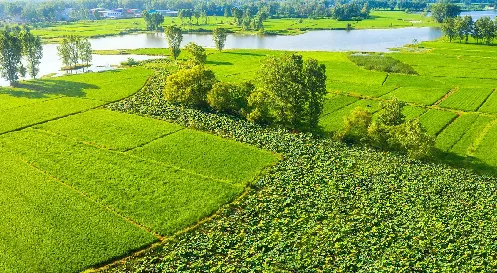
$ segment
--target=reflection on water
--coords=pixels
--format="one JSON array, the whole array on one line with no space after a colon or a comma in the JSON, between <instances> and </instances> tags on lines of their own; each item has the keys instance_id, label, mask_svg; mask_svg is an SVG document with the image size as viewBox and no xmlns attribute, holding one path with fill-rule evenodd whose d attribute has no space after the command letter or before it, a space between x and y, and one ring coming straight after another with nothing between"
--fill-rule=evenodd
<instances>
[{"instance_id":1,"label":"reflection on water","mask_svg":"<svg viewBox=\"0 0 497 273\"><path fill-rule=\"evenodd\" d=\"M418 42L440 38L442 34L439 28L418 28L381 29L359 30L333 30L311 31L303 34L292 36L271 36L228 34L225 49L263 49L305 51L369 51L384 52L391 48L399 47L412 42L415 38ZM164 48L169 46L162 33L149 33L145 34L134 34L94 39L90 39L93 49L100 50L151 48ZM56 44L46 44L44 48L44 54L40 68L39 76L52 75L62 75L68 72L61 72L62 63L57 55ZM131 57L137 60L145 60L157 57L129 55L94 55L91 67L86 69L95 72L113 69L113 65L117 65ZM193 42L208 48L215 48L214 43L210 34L184 34L183 45ZM9 84L4 80L0 78L0 85L5 86Z\"/></svg>"},{"instance_id":2,"label":"reflection on water","mask_svg":"<svg viewBox=\"0 0 497 273\"><path fill-rule=\"evenodd\" d=\"M467 15L472 16L473 20L475 21L480 18L485 16L489 17L493 20L496 16L497 15L497 11L495 10L487 10L485 11L473 11L461 12L461 16L465 16Z\"/></svg>"},{"instance_id":3,"label":"reflection on water","mask_svg":"<svg viewBox=\"0 0 497 273\"><path fill-rule=\"evenodd\" d=\"M226 49L263 49L309 51L366 51L385 52L390 48L399 47L412 42L415 38L419 41L433 40L441 37L442 33L439 28L431 28L426 27L420 28L379 29L359 30L331 30L311 31L303 34L292 36L282 36L278 35L270 36L232 34L228 35L226 43ZM117 49L158 48L163 48L168 46L167 42L164 37L163 33L157 33L155 34L141 34L110 37L100 39L92 40L92 45L94 49L106 50ZM215 45L210 34L184 34L183 45L193 42L205 47L214 48Z\"/></svg>"}]
</instances>

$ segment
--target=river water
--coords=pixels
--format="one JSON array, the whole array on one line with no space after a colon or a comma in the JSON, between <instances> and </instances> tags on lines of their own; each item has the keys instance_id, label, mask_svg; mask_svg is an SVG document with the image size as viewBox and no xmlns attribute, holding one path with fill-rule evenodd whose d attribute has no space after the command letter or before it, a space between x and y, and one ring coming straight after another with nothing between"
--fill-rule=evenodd
<instances>
[{"instance_id":1,"label":"river water","mask_svg":"<svg viewBox=\"0 0 497 273\"><path fill-rule=\"evenodd\" d=\"M391 48L400 47L413 41L415 38L418 42L440 38L443 33L437 28L417 28L379 29L353 30L349 31L343 30L326 30L314 31L292 36L280 36L246 35L232 34L228 35L225 49L266 49L300 51L352 51L385 52ZM145 34L133 34L92 39L90 41L94 50L104 50L150 48L164 48L168 46L163 33L149 33ZM52 75L62 75L68 72L60 71L62 64L57 54L56 44L47 44L43 46L44 50L39 76ZM92 66L87 69L94 72L108 70L130 57L140 61L157 57L132 55L93 55ZM184 34L183 45L194 42L204 47L211 48L215 47L210 34ZM9 84L1 78L0 85L5 86ZM78 73L83 71L76 71L72 73Z\"/></svg>"}]
</instances>

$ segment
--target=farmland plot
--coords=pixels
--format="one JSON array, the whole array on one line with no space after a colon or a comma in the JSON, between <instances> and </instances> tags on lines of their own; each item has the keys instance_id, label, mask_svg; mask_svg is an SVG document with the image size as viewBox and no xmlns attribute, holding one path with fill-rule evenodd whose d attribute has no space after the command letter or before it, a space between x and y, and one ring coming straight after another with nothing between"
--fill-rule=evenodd
<instances>
[{"instance_id":1,"label":"farmland plot","mask_svg":"<svg viewBox=\"0 0 497 273\"><path fill-rule=\"evenodd\" d=\"M451 112L438 110L430 110L424 114L420 117L420 121L426 129L428 134L435 136L439 133L454 120L457 116L457 114Z\"/></svg>"},{"instance_id":2,"label":"farmland plot","mask_svg":"<svg viewBox=\"0 0 497 273\"><path fill-rule=\"evenodd\" d=\"M114 257L124 255L135 249L140 248L157 240L153 235L127 221L29 165L10 153L0 148L0 218L0 272L69 272L80 271L95 264L104 262Z\"/></svg>"},{"instance_id":3,"label":"farmland plot","mask_svg":"<svg viewBox=\"0 0 497 273\"><path fill-rule=\"evenodd\" d=\"M467 114L461 116L456 119L444 130L439 134L436 140L436 147L444 151L449 151L464 135L476 120L477 120L478 116L477 114Z\"/></svg>"},{"instance_id":4,"label":"farmland plot","mask_svg":"<svg viewBox=\"0 0 497 273\"><path fill-rule=\"evenodd\" d=\"M482 88L461 88L451 95L441 103L438 105L441 107L451 108L456 109L468 111L476 111L485 102L492 92L492 89Z\"/></svg>"}]
</instances>

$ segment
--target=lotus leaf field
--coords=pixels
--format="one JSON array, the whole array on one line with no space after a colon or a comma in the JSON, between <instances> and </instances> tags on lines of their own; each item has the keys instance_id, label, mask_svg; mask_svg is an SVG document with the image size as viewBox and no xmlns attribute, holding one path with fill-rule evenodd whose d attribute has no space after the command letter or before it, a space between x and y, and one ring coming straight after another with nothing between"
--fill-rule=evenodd
<instances>
[{"instance_id":1,"label":"lotus leaf field","mask_svg":"<svg viewBox=\"0 0 497 273\"><path fill-rule=\"evenodd\" d=\"M495 64L497 60L496 47L471 44L463 44L433 41L402 49L388 55L415 70L418 75L412 75L368 70L353 63L349 58L350 53L332 52L299 52L305 57L315 58L327 66L327 88L329 92L324 108L320 123L325 135L342 129L344 117L359 106L375 113L381 109L381 102L395 97L407 104L403 112L408 119L418 118L430 134L436 137L437 148L444 153L441 157L459 166L473 166L478 170L496 167L494 158L495 154L489 153L485 143L490 143L496 139L497 113L497 77ZM220 81L234 82L253 81L259 72L261 61L268 55L282 54L282 51L260 50L227 50L220 53L212 50L207 57L207 66L213 70ZM140 49L126 51L135 54L169 55L168 49ZM179 57L186 58L190 57L185 53ZM474 123L468 121L475 117Z\"/></svg>"},{"instance_id":2,"label":"lotus leaf field","mask_svg":"<svg viewBox=\"0 0 497 273\"><path fill-rule=\"evenodd\" d=\"M130 95L144 86L152 71L140 68L70 76L25 82L18 88L2 88L1 104L0 165L2 169L0 176L1 199L0 206L0 234L3 242L0 247L0 272L76 272L126 255L160 241L208 216L241 194L249 183L266 168L279 160L279 156L250 146L159 120L102 109L103 105Z\"/></svg>"},{"instance_id":3,"label":"lotus leaf field","mask_svg":"<svg viewBox=\"0 0 497 273\"><path fill-rule=\"evenodd\" d=\"M304 57L315 58L327 66L327 94L320 122L320 131L313 134L290 132L280 128L265 127L226 115L169 104L163 97L165 78L177 68L168 60L152 61L140 66L110 71L24 81L17 88L0 88L0 241L0 272L76 272L96 268L101 272L479 272L496 272L497 186L496 170L497 102L494 46L454 44L437 41L424 43L389 54L389 65L405 64L417 73L411 75L369 70L354 64L346 52L303 52ZM376 115L384 102L393 97L405 102L404 113L407 119L419 118L428 133L436 137L438 162L415 161L394 153L341 144L329 136L342 128L344 118L359 105ZM269 50L208 50L207 65L221 82L254 81L264 57L283 53ZM138 49L130 53L168 55L166 49ZM138 251L142 255L123 262L111 263ZM444 163L456 163L468 168L456 168Z\"/></svg>"},{"instance_id":4,"label":"lotus leaf field","mask_svg":"<svg viewBox=\"0 0 497 273\"><path fill-rule=\"evenodd\" d=\"M497 179L493 176L483 176L464 169L457 169L442 165L411 160L391 153L356 147L349 147L326 138L316 138L308 134L296 134L280 129L262 127L226 116L171 105L161 99L162 80L156 78L149 87L126 100L108 105L109 109L167 120L183 125L194 124L196 128L283 155L283 160L259 178L246 196L225 207L214 217L196 228L164 242L161 246L125 263L103 268L99 272L139 272L143 273L176 272L491 272L497 269L496 245L497 195ZM419 109L411 107L410 112L420 114Z\"/></svg>"}]
</instances>

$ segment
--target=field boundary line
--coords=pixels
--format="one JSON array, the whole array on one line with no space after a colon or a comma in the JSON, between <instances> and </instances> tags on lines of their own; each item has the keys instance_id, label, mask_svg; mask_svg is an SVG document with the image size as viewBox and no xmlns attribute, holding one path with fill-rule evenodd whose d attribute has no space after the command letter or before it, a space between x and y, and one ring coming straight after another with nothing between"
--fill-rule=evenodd
<instances>
[{"instance_id":1,"label":"field boundary line","mask_svg":"<svg viewBox=\"0 0 497 273\"><path fill-rule=\"evenodd\" d=\"M464 137L465 136L468 134L471 129L471 128L469 129L464 131L463 134L461 134L457 140L446 150L446 152L450 152ZM454 120L455 121L450 124L452 124L453 123L463 115L460 116ZM477 116L474 122L473 120L473 124L478 118Z\"/></svg>"},{"instance_id":2,"label":"field boundary line","mask_svg":"<svg viewBox=\"0 0 497 273\"><path fill-rule=\"evenodd\" d=\"M107 101L99 100L88 98L77 98L79 99L83 99L90 100L98 102L101 102L102 104L97 106L86 109L73 113L61 116L56 117L46 120L38 122L11 130L6 131L4 132L0 132L0 136L3 135L10 133L19 131L35 126L53 121L61 119L75 115L87 112L95 109L102 108L112 103L114 103L130 97L132 96L144 88L150 82L153 75L150 75L142 86L137 90L131 94L122 98L115 100L111 101ZM66 96L62 96L55 99L62 98L68 97ZM45 102L44 100L43 102L39 102L41 103Z\"/></svg>"},{"instance_id":3,"label":"field boundary line","mask_svg":"<svg viewBox=\"0 0 497 273\"><path fill-rule=\"evenodd\" d=\"M208 222L221 215L220 213L222 209L236 204L248 195L250 191L254 190L250 184L245 187L243 192L231 202L221 205L218 210L214 212L210 215L203 218L196 223L182 229L173 234L168 236L164 236L162 240L159 242L151 245L147 248L136 252L130 255L123 258L118 259L108 264L91 268L83 272L99 272L113 268L123 264L128 261L145 256L149 253L162 246L166 242L175 240L179 236L187 233L198 228L202 225Z\"/></svg>"},{"instance_id":4,"label":"field boundary line","mask_svg":"<svg viewBox=\"0 0 497 273\"><path fill-rule=\"evenodd\" d=\"M381 86L385 86L384 85L389 77L391 75L388 73L387 72L386 76L383 81L381 85Z\"/></svg>"},{"instance_id":5,"label":"field boundary line","mask_svg":"<svg viewBox=\"0 0 497 273\"><path fill-rule=\"evenodd\" d=\"M453 94L460 89L457 87L450 89L449 92L448 92L444 95L437 101L431 106L437 106L443 102L447 99Z\"/></svg>"},{"instance_id":6,"label":"field boundary line","mask_svg":"<svg viewBox=\"0 0 497 273\"><path fill-rule=\"evenodd\" d=\"M184 128L181 128L172 132L169 132L161 135L147 142L141 144L135 147L122 150L121 152L128 153L126 152L130 152L139 148L141 148L151 143L167 137L177 133L186 129L186 127L182 127Z\"/></svg>"},{"instance_id":7,"label":"field boundary line","mask_svg":"<svg viewBox=\"0 0 497 273\"><path fill-rule=\"evenodd\" d=\"M92 147L109 152L119 154L123 156L133 158L152 163L165 167L166 167L189 174L195 176L199 177L203 179L207 179L226 184L233 186L240 185L240 183L235 183L235 181L221 179L201 174L192 171L187 169L184 169L174 165L148 158L144 158L131 154L122 151L109 149L110 148L100 146L94 143L90 142L83 141L79 139L67 136L54 132L48 130L37 128L31 128L34 130L50 135L60 138L65 139L84 145ZM181 130L186 129L185 127Z\"/></svg>"},{"instance_id":8,"label":"field boundary line","mask_svg":"<svg viewBox=\"0 0 497 273\"><path fill-rule=\"evenodd\" d=\"M495 88L493 88L491 92L488 95L477 108L477 109L475 110L479 112L481 108L487 101L490 97L490 96L494 94L495 90Z\"/></svg>"},{"instance_id":9,"label":"field boundary line","mask_svg":"<svg viewBox=\"0 0 497 273\"><path fill-rule=\"evenodd\" d=\"M474 140L472 144L468 147L467 154L469 156L474 156L474 154L477 150L484 138L488 133L490 129L497 125L497 119L493 119L495 120L490 121L481 132Z\"/></svg>"},{"instance_id":10,"label":"field boundary line","mask_svg":"<svg viewBox=\"0 0 497 273\"><path fill-rule=\"evenodd\" d=\"M93 198L88 194L75 188L72 186L66 183L62 180L52 175L48 172L25 159L20 155L14 153L9 149L4 149L24 163L30 167L36 170L49 178L55 182L60 184L72 191L76 193L95 204L104 209L110 212L116 216L137 227L144 230L149 233L153 234L158 240L162 240L163 236L153 231L147 227L137 222L132 219L121 214L113 208L103 204Z\"/></svg>"},{"instance_id":11,"label":"field boundary line","mask_svg":"<svg viewBox=\"0 0 497 273\"><path fill-rule=\"evenodd\" d=\"M356 102L357 102L357 100L355 101L350 103L347 103L347 104L324 115L321 115L320 118L326 117L338 111L355 103ZM337 93L333 93L337 95L347 96L357 98L359 97L350 96L347 94L343 95L345 94Z\"/></svg>"}]
</instances>

